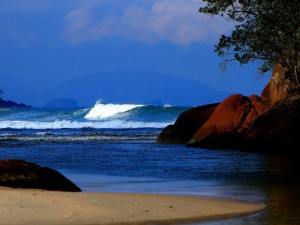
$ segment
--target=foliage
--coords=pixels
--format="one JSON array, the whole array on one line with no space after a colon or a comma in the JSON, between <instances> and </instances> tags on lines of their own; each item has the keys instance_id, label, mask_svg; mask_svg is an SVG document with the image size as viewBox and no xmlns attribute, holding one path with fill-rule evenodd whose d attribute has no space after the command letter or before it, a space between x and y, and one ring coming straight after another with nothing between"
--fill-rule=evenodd
<instances>
[{"instance_id":1,"label":"foliage","mask_svg":"<svg viewBox=\"0 0 300 225\"><path fill-rule=\"evenodd\" d=\"M219 15L236 23L235 28L229 36L225 35L221 35L219 43L214 47L219 56L225 57L224 64L233 61L237 61L241 64L246 64L253 61L259 61L260 65L259 69L263 74L274 67L276 63L280 63L287 71L289 75L289 79L299 88L300 62L300 5L299 0L208 0L203 0L206 5L198 10L201 12L212 16Z\"/></svg>"}]
</instances>

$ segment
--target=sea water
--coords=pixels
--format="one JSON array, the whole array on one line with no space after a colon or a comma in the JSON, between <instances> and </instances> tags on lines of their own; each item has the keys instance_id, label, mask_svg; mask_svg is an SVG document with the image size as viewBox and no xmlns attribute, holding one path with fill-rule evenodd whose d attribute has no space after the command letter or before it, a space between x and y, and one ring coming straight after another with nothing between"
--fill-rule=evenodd
<instances>
[{"instance_id":1,"label":"sea water","mask_svg":"<svg viewBox=\"0 0 300 225\"><path fill-rule=\"evenodd\" d=\"M244 224L293 225L300 224L300 181L298 159L294 157L268 155L230 150L210 150L195 148L190 148L183 145L160 145L155 143L155 139L164 127L174 122L180 113L188 109L184 107L119 104L104 104L99 102L90 108L62 109L39 108L25 109L0 109L0 159L13 158L22 159L58 170L75 183L84 191L103 192L128 192L189 195L199 197L220 198L251 202L262 202L267 205L267 209L261 212L247 216L197 223L207 225L226 224Z\"/></svg>"}]
</instances>

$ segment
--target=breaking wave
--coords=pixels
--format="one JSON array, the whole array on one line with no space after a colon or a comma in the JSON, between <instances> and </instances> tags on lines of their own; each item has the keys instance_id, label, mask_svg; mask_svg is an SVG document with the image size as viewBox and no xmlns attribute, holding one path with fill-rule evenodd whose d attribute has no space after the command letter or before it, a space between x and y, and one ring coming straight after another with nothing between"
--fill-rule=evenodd
<instances>
[{"instance_id":1,"label":"breaking wave","mask_svg":"<svg viewBox=\"0 0 300 225\"><path fill-rule=\"evenodd\" d=\"M108 121L98 122L100 121L94 122L87 122L71 121L63 120L61 121L57 120L52 122L30 121L0 121L0 129L9 129L7 128L14 129L81 129L85 128L104 129L115 129L138 128L162 128L170 124L169 123L157 122L146 122L128 121L118 120Z\"/></svg>"},{"instance_id":2,"label":"breaking wave","mask_svg":"<svg viewBox=\"0 0 300 225\"><path fill-rule=\"evenodd\" d=\"M48 108L15 109L5 110L0 110L0 129L70 129L81 129L85 128L102 129L126 129L130 128L134 129L141 128L162 128L174 122L180 113L187 109L186 107L163 106L142 105L134 104L106 104L98 102L93 107L89 108L62 109Z\"/></svg>"},{"instance_id":3,"label":"breaking wave","mask_svg":"<svg viewBox=\"0 0 300 225\"><path fill-rule=\"evenodd\" d=\"M132 109L144 106L144 105L125 104L105 104L98 102L97 102L93 108L89 111L85 117L87 119L92 119L90 120L97 119L102 119L107 118L118 115L118 114L126 112L132 110Z\"/></svg>"}]
</instances>

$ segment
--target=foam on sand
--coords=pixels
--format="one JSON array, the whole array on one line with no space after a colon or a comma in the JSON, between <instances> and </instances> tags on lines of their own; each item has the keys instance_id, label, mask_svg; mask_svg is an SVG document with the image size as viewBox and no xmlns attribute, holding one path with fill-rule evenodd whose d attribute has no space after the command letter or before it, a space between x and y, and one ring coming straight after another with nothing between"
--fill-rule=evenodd
<instances>
[{"instance_id":1,"label":"foam on sand","mask_svg":"<svg viewBox=\"0 0 300 225\"><path fill-rule=\"evenodd\" d=\"M182 222L190 222L216 218L233 216L252 213L264 209L266 205L241 202L180 196L145 194L128 194L106 193L87 193L54 192L48 191L1 188L0 202L1 200L0 210L1 216L0 225L13 224L39 224L48 225L52 224L69 225L104 224L140 224Z\"/></svg>"}]
</instances>

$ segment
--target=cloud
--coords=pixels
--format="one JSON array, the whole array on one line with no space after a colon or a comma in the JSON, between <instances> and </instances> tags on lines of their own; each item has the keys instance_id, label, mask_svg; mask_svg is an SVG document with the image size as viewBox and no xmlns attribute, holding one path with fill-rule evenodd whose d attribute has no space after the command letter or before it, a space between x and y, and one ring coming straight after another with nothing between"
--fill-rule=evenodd
<instances>
[{"instance_id":1,"label":"cloud","mask_svg":"<svg viewBox=\"0 0 300 225\"><path fill-rule=\"evenodd\" d=\"M65 24L65 28L62 35L64 39L73 43L78 43L90 41L98 41L104 38L117 37L121 37L126 39L139 41L150 44L161 42L168 42L181 45L186 45L197 42L206 41L217 38L220 34L229 30L232 25L218 18L211 18L198 12L199 7L203 4L201 0L141 0L137 1L129 0L123 0L121 4L119 0L85 0L75 8L68 12L64 19Z\"/></svg>"}]
</instances>

